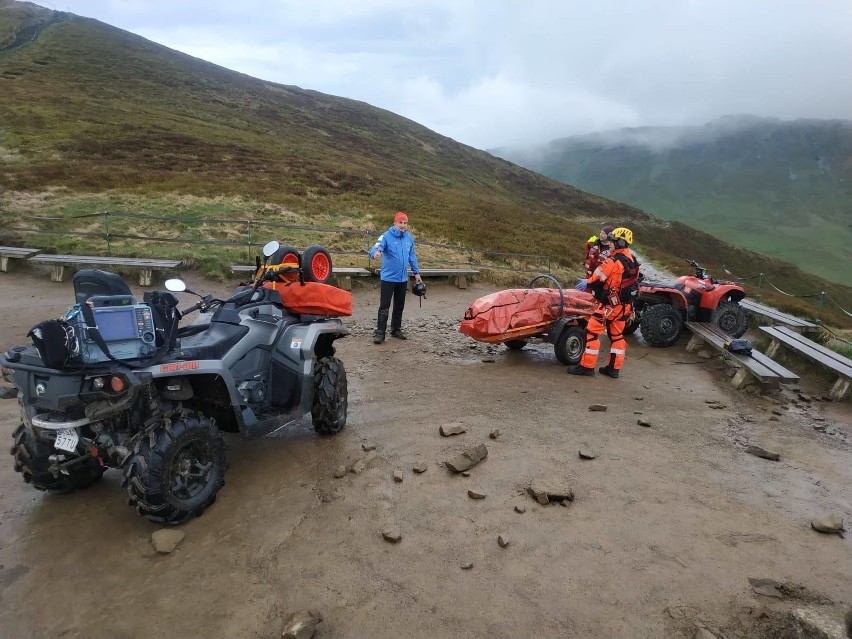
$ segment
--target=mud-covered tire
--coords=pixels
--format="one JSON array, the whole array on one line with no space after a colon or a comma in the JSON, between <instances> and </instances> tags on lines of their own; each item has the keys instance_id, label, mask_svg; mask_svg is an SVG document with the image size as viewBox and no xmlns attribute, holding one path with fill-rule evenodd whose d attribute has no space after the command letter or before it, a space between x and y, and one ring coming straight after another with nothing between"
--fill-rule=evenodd
<instances>
[{"instance_id":1,"label":"mud-covered tire","mask_svg":"<svg viewBox=\"0 0 852 639\"><path fill-rule=\"evenodd\" d=\"M586 330L584 326L566 326L560 334L554 346L555 356L560 363L567 366L575 365L579 363L585 350Z\"/></svg>"},{"instance_id":2,"label":"mud-covered tire","mask_svg":"<svg viewBox=\"0 0 852 639\"><path fill-rule=\"evenodd\" d=\"M213 420L200 413L188 411L166 419L163 424L147 431L137 438L133 446L133 453L124 464L124 484L128 495L128 502L141 515L154 522L169 525L177 525L199 515L215 501L217 493L224 484L224 476L227 469L227 444Z\"/></svg>"},{"instance_id":3,"label":"mud-covered tire","mask_svg":"<svg viewBox=\"0 0 852 639\"><path fill-rule=\"evenodd\" d=\"M323 247L319 245L312 245L305 249L302 255L302 267L305 281L322 283L326 283L332 278L332 261L329 252Z\"/></svg>"},{"instance_id":4,"label":"mud-covered tire","mask_svg":"<svg viewBox=\"0 0 852 639\"><path fill-rule=\"evenodd\" d=\"M61 473L56 478L48 471L50 455L64 453L57 450L48 442L38 440L31 431L21 423L13 433L14 443L10 451L14 459L14 470L22 474L23 480L39 490L54 493L67 493L77 489L87 488L100 479L106 470L95 458L88 455L78 463L67 468L68 475ZM66 452L65 455L70 459L73 455Z\"/></svg>"},{"instance_id":5,"label":"mud-covered tire","mask_svg":"<svg viewBox=\"0 0 852 639\"><path fill-rule=\"evenodd\" d=\"M735 338L739 338L745 333L748 328L749 320L749 314L747 310L740 306L737 302L729 301L721 301L712 314L711 321L718 326L720 330Z\"/></svg>"},{"instance_id":6,"label":"mud-covered tire","mask_svg":"<svg viewBox=\"0 0 852 639\"><path fill-rule=\"evenodd\" d=\"M288 245L283 245L269 258L269 265L295 264L301 267L302 263L302 256L296 248ZM297 271L291 271L282 273L277 276L280 281L288 281L293 282L297 281L299 276Z\"/></svg>"},{"instance_id":7,"label":"mud-covered tire","mask_svg":"<svg viewBox=\"0 0 852 639\"><path fill-rule=\"evenodd\" d=\"M348 402L348 390L346 373L342 362L337 357L324 357L316 361L314 373L314 395L311 413L315 432L320 435L332 435L340 432L346 425Z\"/></svg>"},{"instance_id":8,"label":"mud-covered tire","mask_svg":"<svg viewBox=\"0 0 852 639\"><path fill-rule=\"evenodd\" d=\"M520 350L524 348L527 344L527 340L521 339L517 339L515 340L511 340L504 342L506 347L511 350Z\"/></svg>"},{"instance_id":9,"label":"mud-covered tire","mask_svg":"<svg viewBox=\"0 0 852 639\"><path fill-rule=\"evenodd\" d=\"M682 329L683 321L680 312L669 303L662 303L649 306L644 309L640 322L640 326L644 339L650 346L659 347L666 347L672 345L677 339Z\"/></svg>"}]
</instances>

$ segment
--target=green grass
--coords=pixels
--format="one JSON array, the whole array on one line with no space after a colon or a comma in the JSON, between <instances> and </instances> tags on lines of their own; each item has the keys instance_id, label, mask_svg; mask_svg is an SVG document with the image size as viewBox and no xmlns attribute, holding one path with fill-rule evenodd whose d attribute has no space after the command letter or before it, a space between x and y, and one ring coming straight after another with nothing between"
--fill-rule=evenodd
<instances>
[{"instance_id":1,"label":"green grass","mask_svg":"<svg viewBox=\"0 0 852 639\"><path fill-rule=\"evenodd\" d=\"M843 308L852 308L852 288L813 277L789 263L763 257L679 223L664 222L634 207L586 193L442 136L406 119L364 103L262 81L186 56L99 22L4 0L0 0L0 43L10 42L8 25L15 24L35 37L0 46L0 160L0 243L28 245L37 240L52 252L108 252L104 242L45 232L32 216L59 216L53 228L103 233L101 218L71 218L113 210L167 217L266 221L279 224L370 229L377 233L389 227L395 210L408 210L418 241L474 247L488 251L551 255L553 271L567 283L579 276L584 240L605 222L629 226L635 233L637 250L648 259L685 273L683 258L696 259L719 276L723 265L742 276L764 272L772 282L794 292L827 291ZM223 273L229 263L248 260L248 229L238 226L129 222L110 219L110 234L144 235L147 241L109 242L112 253L180 257L211 272ZM326 243L345 251L352 240L286 229L275 238L302 248L309 243ZM814 305L767 294L764 299L813 317ZM245 242L243 246L185 245L163 241L187 236L205 240ZM453 256L430 248L430 260L470 259L467 250ZM823 318L842 327L850 324L847 317L831 308ZM41 233L14 231L9 227L41 229ZM476 260L490 259L481 251Z\"/></svg>"}]
</instances>

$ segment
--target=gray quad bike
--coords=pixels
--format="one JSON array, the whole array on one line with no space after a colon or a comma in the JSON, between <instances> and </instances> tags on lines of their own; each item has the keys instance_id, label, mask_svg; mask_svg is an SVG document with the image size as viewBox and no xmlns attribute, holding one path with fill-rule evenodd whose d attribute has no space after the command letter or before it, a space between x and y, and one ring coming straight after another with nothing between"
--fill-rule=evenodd
<instances>
[{"instance_id":1,"label":"gray quad bike","mask_svg":"<svg viewBox=\"0 0 852 639\"><path fill-rule=\"evenodd\" d=\"M281 247L276 241L265 245L262 273L253 284L241 287L225 301L188 290L180 279L166 281L167 292L146 292L143 304L136 304L125 281L111 272L83 270L73 276L77 303L62 321L41 322L30 333L34 344L13 347L0 357L2 376L17 388L23 421L13 433L14 468L36 489L58 493L89 487L110 468L121 470L129 504L152 522L175 526L199 515L213 503L225 480L228 447L222 432L237 432L247 439L271 434L310 415L317 434L330 436L343 430L347 417L347 379L343 364L335 355L334 342L349 332L337 317L295 315L287 310L278 291L261 285L280 275L281 268L266 267L267 260ZM179 312L174 292L185 291L201 298L194 306ZM132 312L129 333L120 335L121 309ZM179 319L197 310L201 312L193 323L179 328Z\"/></svg>"}]
</instances>

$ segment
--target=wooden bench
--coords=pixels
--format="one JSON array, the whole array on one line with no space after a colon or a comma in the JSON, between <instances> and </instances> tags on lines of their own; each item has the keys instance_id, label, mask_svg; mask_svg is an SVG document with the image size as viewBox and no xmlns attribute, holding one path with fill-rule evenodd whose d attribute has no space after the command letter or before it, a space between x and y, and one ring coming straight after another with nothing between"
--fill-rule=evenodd
<instances>
[{"instance_id":1,"label":"wooden bench","mask_svg":"<svg viewBox=\"0 0 852 639\"><path fill-rule=\"evenodd\" d=\"M19 247L0 246L0 272L8 272L9 258L13 258L26 260L40 253L42 249Z\"/></svg>"},{"instance_id":2,"label":"wooden bench","mask_svg":"<svg viewBox=\"0 0 852 639\"><path fill-rule=\"evenodd\" d=\"M119 270L139 270L139 285L144 286L151 286L153 271L178 269L183 262L179 260L173 260L138 258L117 257L39 254L29 258L29 262L47 264L51 270L51 280L57 282L63 281L65 267L78 267L91 268L104 267Z\"/></svg>"},{"instance_id":3,"label":"wooden bench","mask_svg":"<svg viewBox=\"0 0 852 639\"><path fill-rule=\"evenodd\" d=\"M352 277L363 277L370 276L371 272L368 269L359 267L338 267L332 266L332 274L337 282L337 286L343 290L351 291L352 285ZM252 265L231 265L231 271L235 273L249 272L252 273L257 269Z\"/></svg>"},{"instance_id":4,"label":"wooden bench","mask_svg":"<svg viewBox=\"0 0 852 639\"><path fill-rule=\"evenodd\" d=\"M751 355L733 353L727 350L726 345L732 338L720 330L717 325L708 323L687 322L684 326L694 334L687 345L686 350L692 352L704 343L711 345L730 361L739 366L739 369L730 382L737 390L747 383L749 376L754 376L764 387L777 387L780 382L797 382L800 377L757 350L753 348Z\"/></svg>"},{"instance_id":5,"label":"wooden bench","mask_svg":"<svg viewBox=\"0 0 852 639\"><path fill-rule=\"evenodd\" d=\"M830 398L834 400L842 400L849 390L852 377L852 360L805 337L786 327L760 327L772 340L767 350L768 355L773 356L783 344L795 352L808 358L835 373L838 377L829 394Z\"/></svg>"},{"instance_id":6,"label":"wooden bench","mask_svg":"<svg viewBox=\"0 0 852 639\"><path fill-rule=\"evenodd\" d=\"M467 276L475 276L479 274L479 270L465 269L453 269L435 268L433 269L421 269L419 274L422 278L431 277L447 277L451 283L454 283L458 288L463 289L467 288ZM413 273L409 270L408 274L411 279L413 277Z\"/></svg>"},{"instance_id":7,"label":"wooden bench","mask_svg":"<svg viewBox=\"0 0 852 639\"><path fill-rule=\"evenodd\" d=\"M771 307L763 305L751 300L743 299L738 303L741 307L768 320L772 325L781 325L786 326L795 331L802 332L813 332L819 330L819 325L782 312Z\"/></svg>"}]
</instances>

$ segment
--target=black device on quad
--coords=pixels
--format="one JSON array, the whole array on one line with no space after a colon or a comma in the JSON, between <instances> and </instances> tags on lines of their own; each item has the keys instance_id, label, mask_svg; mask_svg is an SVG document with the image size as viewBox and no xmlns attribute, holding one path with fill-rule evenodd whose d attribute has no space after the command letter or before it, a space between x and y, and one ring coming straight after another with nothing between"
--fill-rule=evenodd
<instances>
[{"instance_id":1,"label":"black device on quad","mask_svg":"<svg viewBox=\"0 0 852 639\"><path fill-rule=\"evenodd\" d=\"M738 284L717 280L695 261L687 258L687 261L694 269L694 275L681 276L672 282L660 282L641 279L639 283L639 294L633 306L635 318L625 331L628 335L639 329L648 345L662 347L674 344L686 321L715 323L723 331L735 339L742 336L748 328L749 313L738 303L746 296L744 289Z\"/></svg>"},{"instance_id":2,"label":"black device on quad","mask_svg":"<svg viewBox=\"0 0 852 639\"><path fill-rule=\"evenodd\" d=\"M296 315L288 311L277 291L261 285L286 271L302 277L300 260L277 267L265 268L252 286L242 287L226 300L195 294L180 280L168 280L165 291L147 292L139 305L124 280L111 272L84 270L74 275L75 304L62 320L44 321L31 330L33 344L14 347L0 357L2 376L17 388L22 418L13 435L14 468L36 489L62 493L92 485L109 468L121 469L129 503L151 521L176 525L202 513L216 498L228 466L224 432L240 433L245 439L267 435L311 415L315 431L322 436L342 431L347 419L347 380L343 364L335 355L334 341L349 333L338 317ZM193 293L200 301L181 312L175 293ZM324 273L328 254L314 253L317 280ZM277 241L265 245L263 267L280 246ZM180 319L196 310L201 312L192 324L179 326Z\"/></svg>"}]
</instances>

